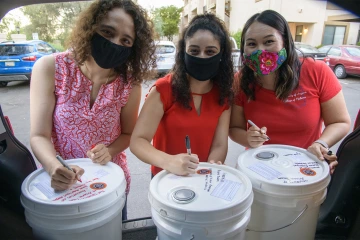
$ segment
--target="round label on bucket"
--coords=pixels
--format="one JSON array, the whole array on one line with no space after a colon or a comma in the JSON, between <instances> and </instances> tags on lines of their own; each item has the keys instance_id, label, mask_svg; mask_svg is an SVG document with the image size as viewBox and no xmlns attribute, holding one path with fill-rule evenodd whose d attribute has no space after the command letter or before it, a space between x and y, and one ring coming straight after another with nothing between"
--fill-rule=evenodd
<instances>
[{"instance_id":1,"label":"round label on bucket","mask_svg":"<svg viewBox=\"0 0 360 240\"><path fill-rule=\"evenodd\" d=\"M22 192L26 197L35 201L48 202L54 204L64 204L72 202L85 201L95 199L112 192L119 188L120 185L124 185L123 190L126 184L122 169L114 163L110 162L105 165L94 164L90 159L79 159L75 160L67 160L66 163L76 165L86 170L81 177L81 181L76 182L70 189L63 191L55 191L51 186L51 180L49 174L43 169L38 169L26 178L22 187Z\"/></svg>"},{"instance_id":2,"label":"round label on bucket","mask_svg":"<svg viewBox=\"0 0 360 240\"><path fill-rule=\"evenodd\" d=\"M240 154L238 161L237 168L249 176L254 186L254 182L258 182L255 187L261 183L259 182L266 182L270 184L290 186L304 186L313 184L328 178L329 174L329 165L324 161L318 160L315 156L304 149L285 145L265 145L258 148L250 149ZM265 152L266 153L272 152L274 156L266 161L258 159L260 154Z\"/></svg>"},{"instance_id":3,"label":"round label on bucket","mask_svg":"<svg viewBox=\"0 0 360 240\"><path fill-rule=\"evenodd\" d=\"M179 209L185 209L188 211L208 211L224 209L240 203L249 198L252 193L250 180L243 174L235 169L222 165L204 163L200 163L196 174L191 174L187 176L178 176L168 172L162 171L153 178L150 184L150 192L149 194L163 204Z\"/></svg>"}]
</instances>

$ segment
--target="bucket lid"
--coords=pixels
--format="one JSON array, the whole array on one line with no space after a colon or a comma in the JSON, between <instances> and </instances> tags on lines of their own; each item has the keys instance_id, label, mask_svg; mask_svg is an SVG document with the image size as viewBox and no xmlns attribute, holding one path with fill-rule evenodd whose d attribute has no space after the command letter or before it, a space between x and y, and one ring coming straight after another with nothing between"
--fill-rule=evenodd
<instances>
[{"instance_id":1,"label":"bucket lid","mask_svg":"<svg viewBox=\"0 0 360 240\"><path fill-rule=\"evenodd\" d=\"M196 174L192 174L187 176L178 176L163 170L153 178L150 184L149 197L150 203L155 210L164 216L179 220L190 221L196 219L199 221L221 221L221 214L218 212L226 212L223 218L228 218L245 212L250 206L252 202L252 189L250 179L236 169L223 165L204 163L200 163L197 169ZM215 218L211 219L211 214L216 214Z\"/></svg>"},{"instance_id":2,"label":"bucket lid","mask_svg":"<svg viewBox=\"0 0 360 240\"><path fill-rule=\"evenodd\" d=\"M329 170L329 166L326 161L321 161L316 158L317 157L304 149L286 145L276 145L269 144L256 148L247 150L239 155L237 164L237 168L246 174L250 179L254 189L265 192L284 195L297 195L310 194L326 188L330 180Z\"/></svg>"},{"instance_id":3,"label":"bucket lid","mask_svg":"<svg viewBox=\"0 0 360 240\"><path fill-rule=\"evenodd\" d=\"M59 208L65 214L75 211L78 213L86 206L90 207L94 210L105 205L110 204L116 200L114 199L124 196L126 184L123 171L116 163L109 162L105 165L94 164L89 158L82 158L80 159L66 160L66 163L79 166L85 170L80 182L75 183L70 189L63 191L54 191L50 184L51 180L47 172L43 169L39 169L30 174L24 181L22 184L22 203L24 207L30 210L39 211L44 213L59 212Z\"/></svg>"}]
</instances>

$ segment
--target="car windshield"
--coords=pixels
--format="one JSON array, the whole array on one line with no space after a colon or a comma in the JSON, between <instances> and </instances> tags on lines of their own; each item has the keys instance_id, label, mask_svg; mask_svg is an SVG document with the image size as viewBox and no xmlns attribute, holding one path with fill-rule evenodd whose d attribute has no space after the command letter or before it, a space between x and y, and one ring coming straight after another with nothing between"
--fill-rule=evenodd
<instances>
[{"instance_id":1,"label":"car windshield","mask_svg":"<svg viewBox=\"0 0 360 240\"><path fill-rule=\"evenodd\" d=\"M176 50L175 49L173 46L169 45L157 45L156 48L156 52L157 54L172 53Z\"/></svg>"},{"instance_id":2,"label":"car windshield","mask_svg":"<svg viewBox=\"0 0 360 240\"><path fill-rule=\"evenodd\" d=\"M19 55L26 54L34 52L34 47L30 45L1 45L0 48L0 56L4 56Z\"/></svg>"},{"instance_id":3,"label":"car windshield","mask_svg":"<svg viewBox=\"0 0 360 240\"><path fill-rule=\"evenodd\" d=\"M304 53L318 53L319 51L318 49L312 46L304 44L296 44L295 47L302 51Z\"/></svg>"},{"instance_id":4,"label":"car windshield","mask_svg":"<svg viewBox=\"0 0 360 240\"><path fill-rule=\"evenodd\" d=\"M360 48L352 47L347 47L345 48L351 56L360 57Z\"/></svg>"}]
</instances>

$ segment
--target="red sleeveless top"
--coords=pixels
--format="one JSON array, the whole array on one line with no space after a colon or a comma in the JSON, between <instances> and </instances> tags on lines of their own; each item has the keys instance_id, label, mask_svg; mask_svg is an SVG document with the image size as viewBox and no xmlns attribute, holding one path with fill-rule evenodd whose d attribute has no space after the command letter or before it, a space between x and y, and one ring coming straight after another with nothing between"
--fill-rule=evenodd
<instances>
[{"instance_id":1,"label":"red sleeveless top","mask_svg":"<svg viewBox=\"0 0 360 240\"><path fill-rule=\"evenodd\" d=\"M156 90L160 93L160 97L163 104L164 115L163 115L153 139L153 146L157 149L169 154L174 155L182 153L186 153L185 137L187 134L190 138L191 146L191 152L198 155L200 162L207 162L215 132L220 117L223 112L230 107L225 103L223 106L219 105L219 89L215 84L213 87L208 93L201 94L202 98L200 115L198 115L193 101L190 102L191 110L186 109L180 104L175 102L171 87L171 74L157 80L154 86L156 86ZM153 166L152 165L151 170L153 175L155 175L163 169Z\"/></svg>"}]
</instances>

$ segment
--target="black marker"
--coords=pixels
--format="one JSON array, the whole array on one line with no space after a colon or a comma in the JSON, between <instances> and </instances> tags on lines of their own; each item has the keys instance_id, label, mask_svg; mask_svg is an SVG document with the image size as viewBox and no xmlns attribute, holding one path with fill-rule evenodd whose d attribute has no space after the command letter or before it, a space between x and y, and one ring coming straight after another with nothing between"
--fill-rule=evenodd
<instances>
[{"instance_id":1,"label":"black marker","mask_svg":"<svg viewBox=\"0 0 360 240\"><path fill-rule=\"evenodd\" d=\"M186 135L185 140L185 141L187 152L190 156L191 154L190 140L188 135Z\"/></svg>"}]
</instances>

